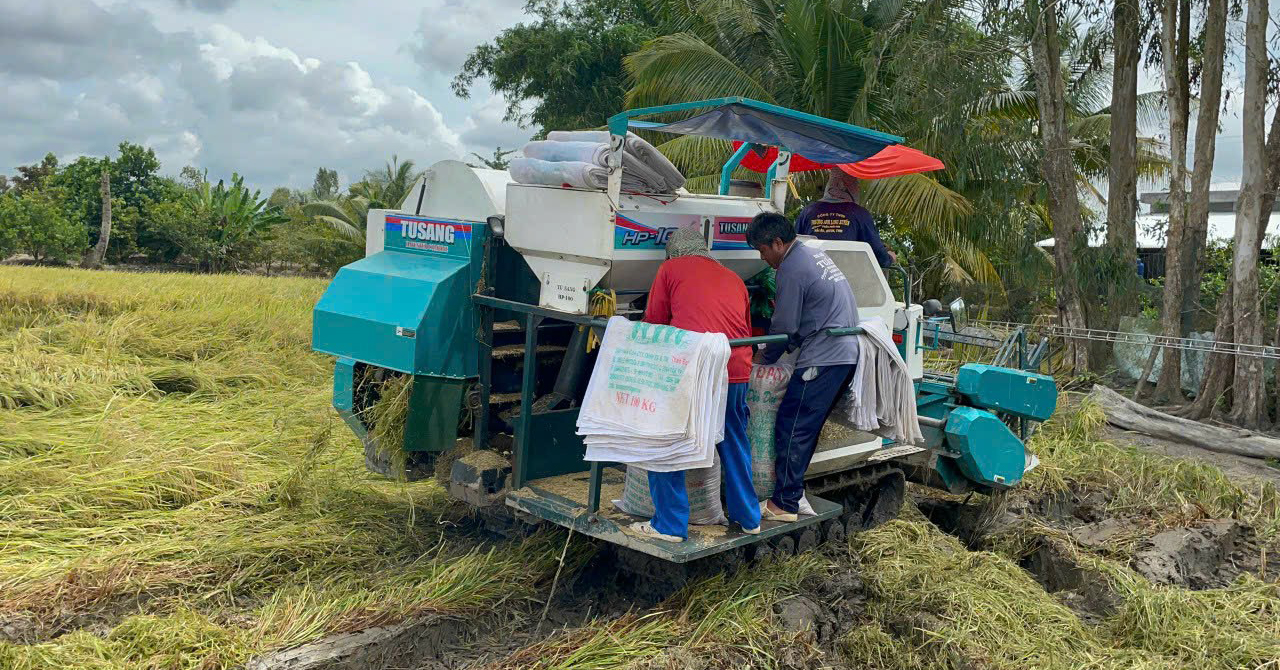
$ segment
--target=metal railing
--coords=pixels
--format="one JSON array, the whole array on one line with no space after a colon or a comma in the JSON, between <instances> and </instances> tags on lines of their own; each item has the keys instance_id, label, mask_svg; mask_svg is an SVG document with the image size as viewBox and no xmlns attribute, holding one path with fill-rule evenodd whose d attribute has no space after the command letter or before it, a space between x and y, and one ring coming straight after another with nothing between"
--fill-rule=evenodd
<instances>
[{"instance_id":1,"label":"metal railing","mask_svg":"<svg viewBox=\"0 0 1280 670\"><path fill-rule=\"evenodd\" d=\"M473 294L471 299L479 307L481 321L479 391L474 440L475 448L486 449L489 442L489 406L492 375L493 314L496 309L522 314L525 328L525 337L520 406L513 449L512 476L512 488L525 486L530 432L533 414L537 363L538 325L546 318L582 326L607 328L608 318L571 314L535 305L497 298L489 295ZM601 462L592 461L589 470L588 512L593 515L598 511L602 481ZM749 346L787 342L790 338L784 334L730 339L729 346ZM827 333L834 336L850 336L864 333L861 327L827 329Z\"/></svg>"},{"instance_id":2,"label":"metal railing","mask_svg":"<svg viewBox=\"0 0 1280 670\"><path fill-rule=\"evenodd\" d=\"M1099 329L1066 327L1054 324L1039 325L989 320L972 320L973 324L991 328L1011 331L1020 328L1040 331L1047 335L1070 339L1142 345L1152 345L1164 348L1175 348L1183 350L1280 360L1280 349L1272 346L1233 342L1221 342L1181 337L1168 337L1163 335Z\"/></svg>"}]
</instances>

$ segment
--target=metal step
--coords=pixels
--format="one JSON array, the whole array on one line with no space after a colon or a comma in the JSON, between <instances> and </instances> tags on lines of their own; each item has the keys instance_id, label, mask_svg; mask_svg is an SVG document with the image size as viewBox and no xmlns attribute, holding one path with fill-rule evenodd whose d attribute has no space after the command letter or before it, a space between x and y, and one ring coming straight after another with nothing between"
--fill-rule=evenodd
<instances>
[{"instance_id":1,"label":"metal step","mask_svg":"<svg viewBox=\"0 0 1280 670\"><path fill-rule=\"evenodd\" d=\"M491 393L489 397L489 404L492 406L512 405L520 402L522 393L516 392L514 393Z\"/></svg>"},{"instance_id":2,"label":"metal step","mask_svg":"<svg viewBox=\"0 0 1280 670\"><path fill-rule=\"evenodd\" d=\"M496 347L492 350L492 358L501 360L524 357L525 345L521 343L519 344L513 344ZM567 350L567 346L563 345L538 345L536 349L540 361L551 360L545 357L548 354L562 354Z\"/></svg>"}]
</instances>

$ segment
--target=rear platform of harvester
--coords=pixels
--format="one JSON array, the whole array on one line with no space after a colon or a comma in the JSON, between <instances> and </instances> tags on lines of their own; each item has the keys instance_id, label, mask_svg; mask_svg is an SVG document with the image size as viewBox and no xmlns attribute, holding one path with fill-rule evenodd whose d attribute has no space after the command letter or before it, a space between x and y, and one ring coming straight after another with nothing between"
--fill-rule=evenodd
<instances>
[{"instance_id":1,"label":"rear platform of harvester","mask_svg":"<svg viewBox=\"0 0 1280 670\"><path fill-rule=\"evenodd\" d=\"M372 210L367 223L366 257L342 269L315 308L313 347L335 356L334 407L364 443L369 468L392 477L429 477L436 457L468 439L477 451L452 463L449 491L500 529L550 522L614 545L642 570L653 563L728 564L807 549L894 518L908 480L956 493L998 491L1017 484L1031 461L1022 446L1031 426L1050 417L1057 399L1053 379L1033 372L1039 363L1021 338L1004 342L995 365L964 365L954 376L924 372L923 353L943 340L942 317L928 317L911 301L907 273L899 302L866 243L803 240L824 249L851 282L862 318L879 317L889 324L914 383L924 444L899 445L859 430L833 412L806 477L806 492L815 514L791 523L764 522L760 535L747 535L725 526L691 526L689 541L673 544L636 536L627 526L640 519L617 510L625 471L618 465L586 461L575 424L594 356L586 347L590 332L601 333L605 320L591 314L591 297L605 292L617 302L616 314L636 319L664 254L665 236L681 226L701 226L713 257L748 281L766 267L745 241L746 224L758 213L785 210L788 160L793 152L852 163L902 139L741 98L627 112L609 120L614 149L609 188L597 190L515 183L506 172L476 169L452 160L433 165L397 210ZM780 147L761 197L675 193L628 193L621 190L622 137L638 115L710 108L674 131ZM374 410L397 392L404 416ZM774 340L763 336L730 342L748 346ZM740 149L726 166L723 182L744 154Z\"/></svg>"}]
</instances>

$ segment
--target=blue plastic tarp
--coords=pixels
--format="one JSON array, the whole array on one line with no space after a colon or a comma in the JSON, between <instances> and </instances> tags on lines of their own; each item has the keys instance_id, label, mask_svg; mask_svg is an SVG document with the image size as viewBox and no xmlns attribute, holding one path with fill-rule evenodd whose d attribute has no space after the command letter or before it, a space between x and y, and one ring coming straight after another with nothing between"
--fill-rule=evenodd
<instances>
[{"instance_id":1,"label":"blue plastic tarp","mask_svg":"<svg viewBox=\"0 0 1280 670\"><path fill-rule=\"evenodd\" d=\"M838 164L858 162L870 157L896 142L887 139L884 135L851 127L842 128L784 115L738 103L730 103L701 114L674 123L652 126L651 129L675 134L696 135L782 147L791 152L822 163Z\"/></svg>"}]
</instances>

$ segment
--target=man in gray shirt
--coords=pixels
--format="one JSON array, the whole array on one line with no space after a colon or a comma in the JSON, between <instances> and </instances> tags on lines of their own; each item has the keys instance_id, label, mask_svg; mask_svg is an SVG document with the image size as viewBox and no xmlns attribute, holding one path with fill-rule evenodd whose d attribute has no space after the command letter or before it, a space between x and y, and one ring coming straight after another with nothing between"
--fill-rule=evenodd
<instances>
[{"instance_id":1,"label":"man in gray shirt","mask_svg":"<svg viewBox=\"0 0 1280 670\"><path fill-rule=\"evenodd\" d=\"M799 502L804 492L804 478L822 429L842 390L847 387L859 354L856 337L827 335L826 329L852 327L858 324L857 304L852 289L843 273L823 251L800 244L791 221L777 213L762 213L754 217L746 233L747 241L776 272L776 301L769 334L789 336L789 342L767 345L758 359L761 364L774 364L785 352L796 350L795 371L780 402L775 429L775 459L776 481L774 493L762 508L763 519L779 521L796 521Z\"/></svg>"}]
</instances>

